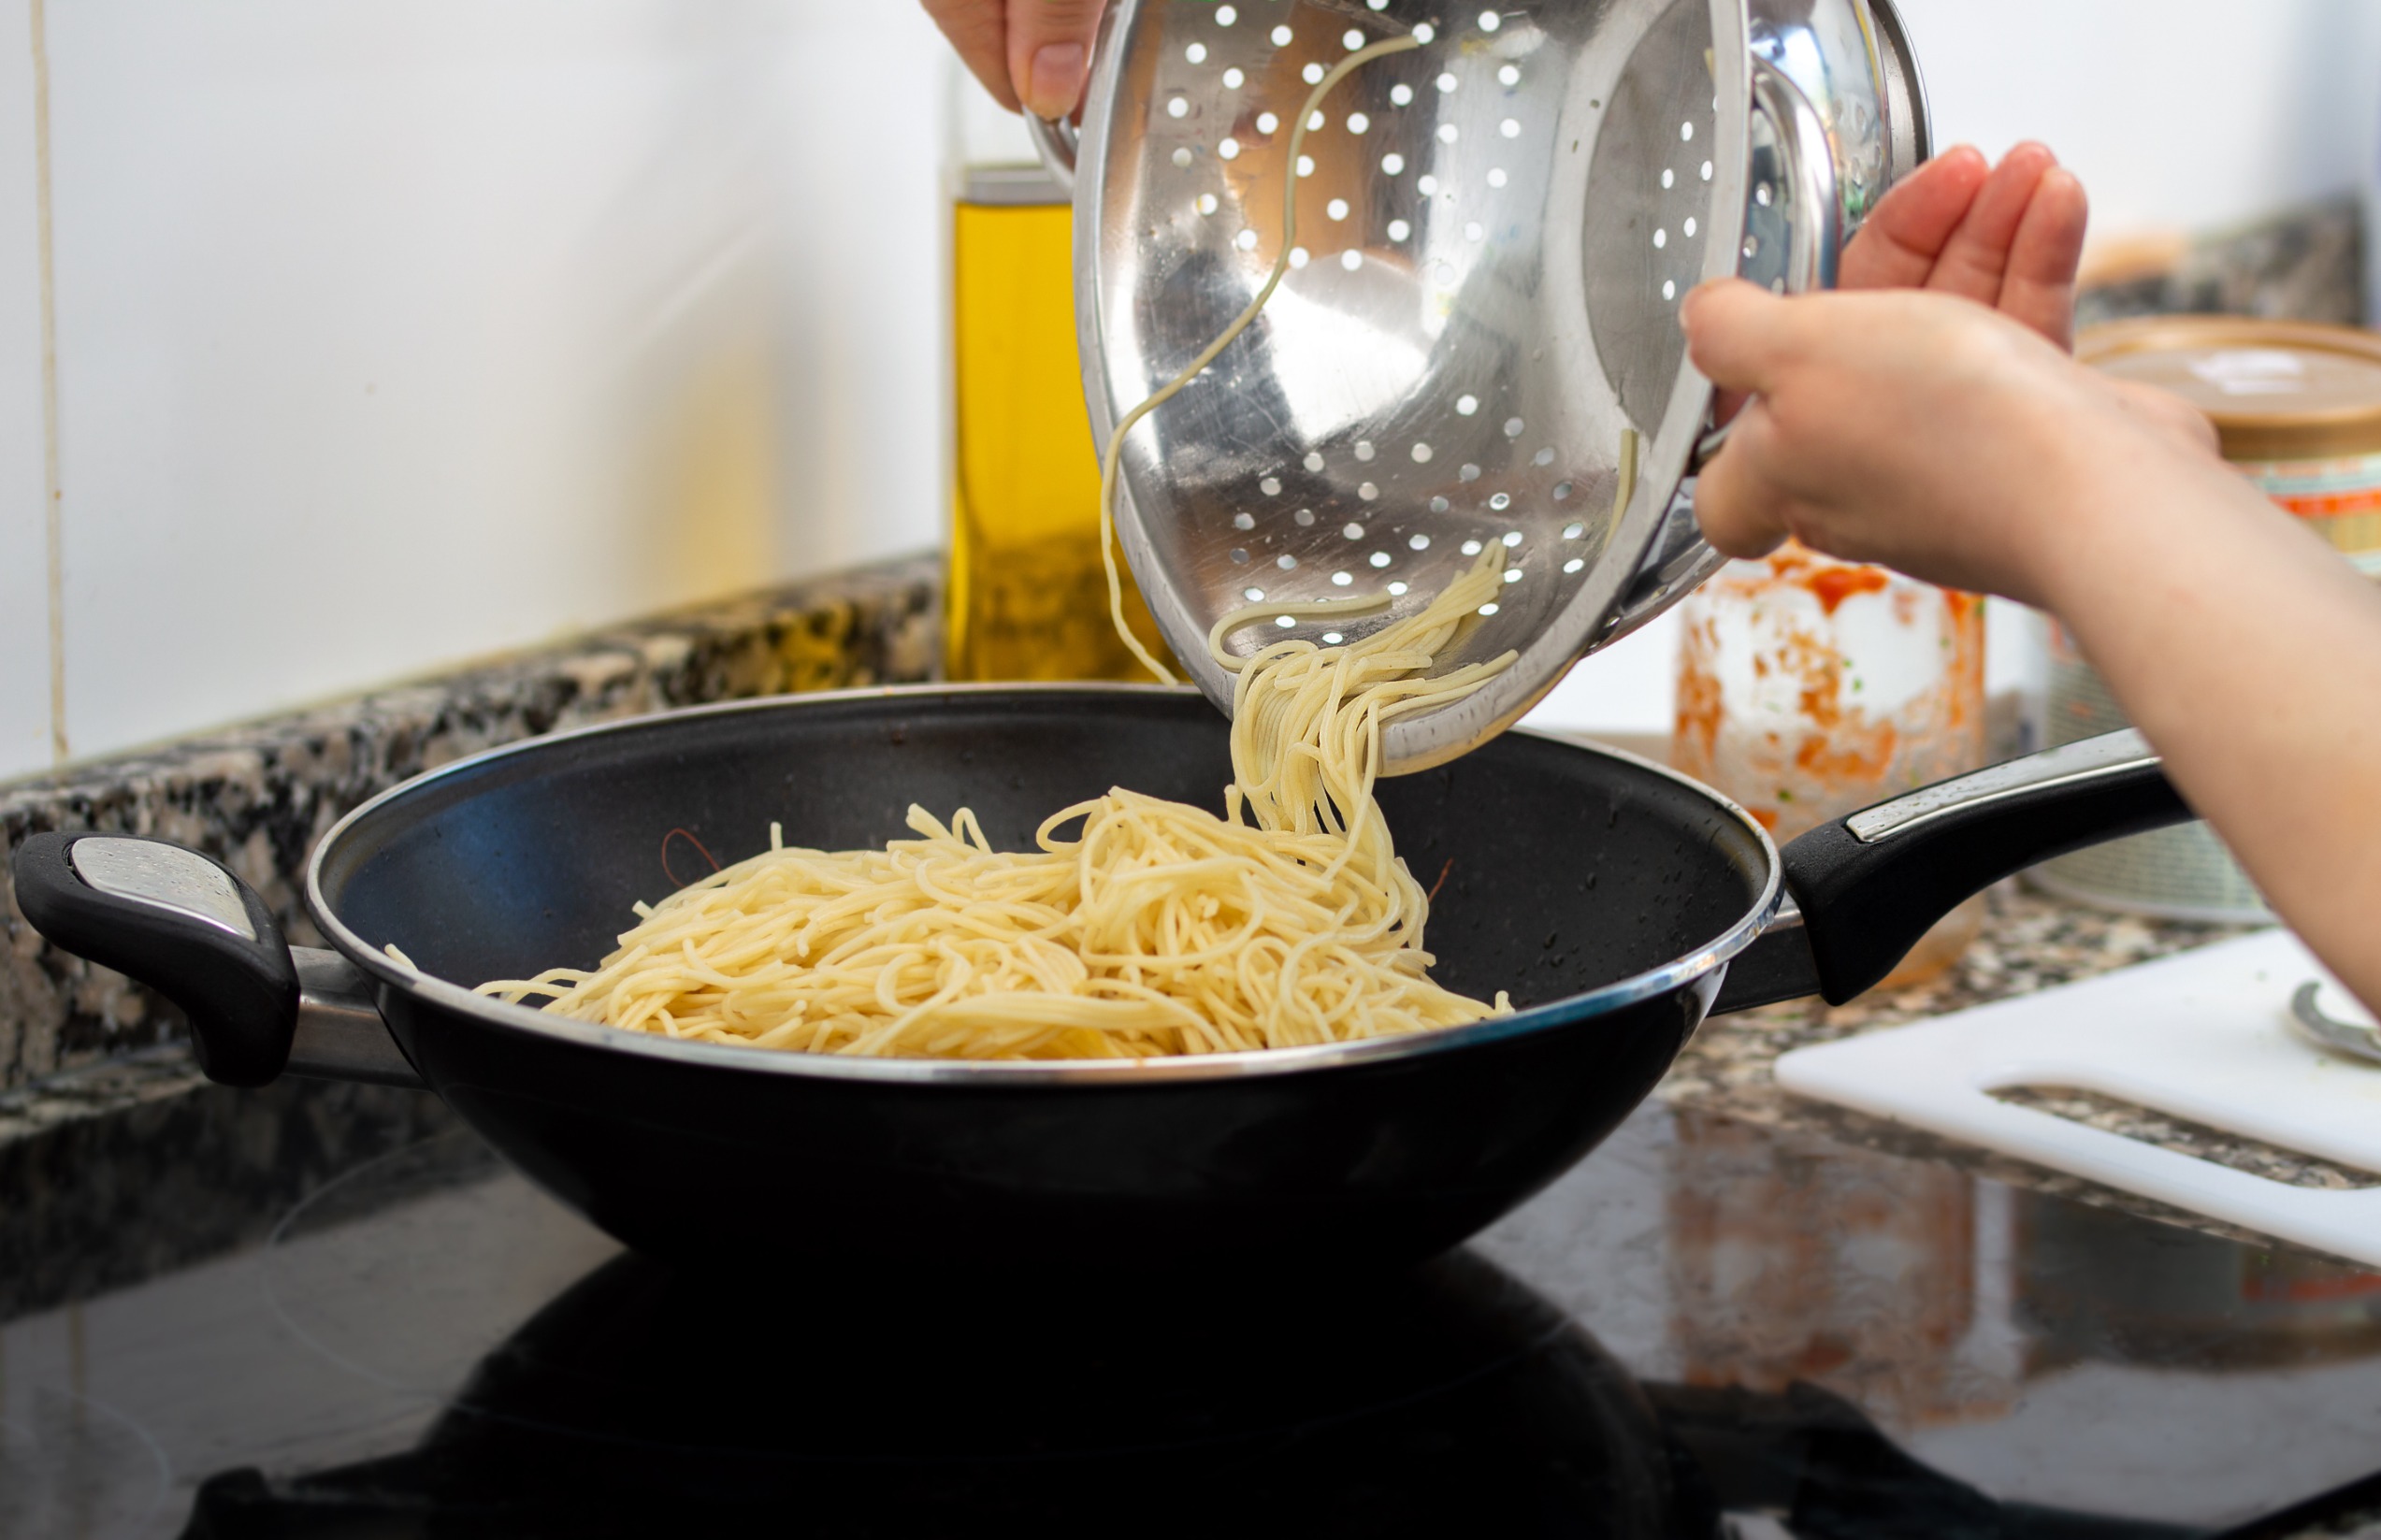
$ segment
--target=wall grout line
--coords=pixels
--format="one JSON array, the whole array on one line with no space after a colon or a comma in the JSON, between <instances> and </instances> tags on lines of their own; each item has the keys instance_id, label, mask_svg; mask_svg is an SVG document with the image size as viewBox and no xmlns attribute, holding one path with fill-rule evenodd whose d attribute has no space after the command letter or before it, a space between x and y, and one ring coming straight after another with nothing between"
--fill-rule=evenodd
<instances>
[{"instance_id":1,"label":"wall grout line","mask_svg":"<svg viewBox=\"0 0 2381 1540\"><path fill-rule=\"evenodd\" d=\"M29 0L34 94L45 488L44 529L47 587L50 732L52 761L63 765L70 756L66 712L65 655L63 493L61 483L51 180L50 77L46 37L46 0Z\"/></svg>"}]
</instances>

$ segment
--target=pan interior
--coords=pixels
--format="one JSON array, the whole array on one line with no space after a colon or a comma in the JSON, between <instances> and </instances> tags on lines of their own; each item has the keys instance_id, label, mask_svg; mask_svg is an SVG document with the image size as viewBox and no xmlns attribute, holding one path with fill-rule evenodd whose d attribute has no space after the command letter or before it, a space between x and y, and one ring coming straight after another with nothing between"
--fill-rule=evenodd
<instances>
[{"instance_id":1,"label":"pan interior","mask_svg":"<svg viewBox=\"0 0 2381 1540\"><path fill-rule=\"evenodd\" d=\"M1117 784L1219 811L1229 771L1228 724L1193 693L1096 688L895 692L677 713L535 743L416 782L350 824L322 857L321 896L333 914L375 949L393 943L429 974L465 985L598 961L634 921L632 900L656 900L711 869L766 849L772 819L789 844L849 849L905 837L904 812L915 801L942 817L970 806L998 847L1025 849L1048 814ZM1723 936L1759 901L1769 860L1760 842L1720 803L1694 787L1625 759L1525 735L1508 735L1458 761L1382 785L1381 799L1401 853L1424 885L1439 885L1427 936L1440 983L1484 999L1504 988L1524 1008L1599 988L1693 952Z\"/></svg>"}]
</instances>

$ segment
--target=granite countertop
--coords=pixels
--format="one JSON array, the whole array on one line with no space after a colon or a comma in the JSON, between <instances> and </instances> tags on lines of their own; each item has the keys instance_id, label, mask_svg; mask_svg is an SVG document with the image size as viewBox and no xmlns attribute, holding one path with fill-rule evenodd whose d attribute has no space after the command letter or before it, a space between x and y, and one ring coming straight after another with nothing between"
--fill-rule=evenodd
<instances>
[{"instance_id":1,"label":"granite countertop","mask_svg":"<svg viewBox=\"0 0 2381 1540\"><path fill-rule=\"evenodd\" d=\"M524 738L674 707L773 694L925 681L938 667L940 560L918 556L635 622L448 673L0 786L0 1095L178 1037L179 1012L156 995L48 946L17 910L7 867L27 835L53 829L100 829L174 839L223 861L259 892L294 944L322 944L300 897L305 864L315 843L345 813L377 793L434 767ZM0 1100L0 1134L28 1114Z\"/></svg>"}]
</instances>

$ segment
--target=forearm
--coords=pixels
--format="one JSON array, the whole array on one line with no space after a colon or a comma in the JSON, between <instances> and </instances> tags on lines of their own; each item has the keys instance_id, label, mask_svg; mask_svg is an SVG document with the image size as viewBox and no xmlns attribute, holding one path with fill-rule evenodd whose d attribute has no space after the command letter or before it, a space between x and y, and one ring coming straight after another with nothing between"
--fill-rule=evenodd
<instances>
[{"instance_id":1,"label":"forearm","mask_svg":"<svg viewBox=\"0 0 2381 1540\"><path fill-rule=\"evenodd\" d=\"M2090 499L2058 511L2062 528L2036 577L2042 597L2068 626L2137 725L2162 752L2174 783L2229 842L2277 911L2366 1002L2381 1001L2381 591L2227 468L2135 440L2114 445L2095 444L2096 470L2056 477Z\"/></svg>"}]
</instances>

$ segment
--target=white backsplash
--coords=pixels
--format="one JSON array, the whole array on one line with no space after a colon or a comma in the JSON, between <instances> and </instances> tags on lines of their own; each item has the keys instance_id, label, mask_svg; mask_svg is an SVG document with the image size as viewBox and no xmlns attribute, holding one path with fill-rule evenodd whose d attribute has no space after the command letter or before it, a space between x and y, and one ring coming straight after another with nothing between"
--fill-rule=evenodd
<instances>
[{"instance_id":1,"label":"white backsplash","mask_svg":"<svg viewBox=\"0 0 2381 1540\"><path fill-rule=\"evenodd\" d=\"M0 137L0 776L46 765L51 759L49 614L41 396L39 276L35 157L30 151L33 84L27 0L0 0L0 108L11 129Z\"/></svg>"},{"instance_id":2,"label":"white backsplash","mask_svg":"<svg viewBox=\"0 0 2381 1540\"><path fill-rule=\"evenodd\" d=\"M944 242L938 174L951 128L950 65L913 0L49 0L63 468L66 731L76 756L98 755L633 613L931 543L945 504ZM2198 226L2347 185L2364 174L2381 72L2381 8L2365 0L1907 0L1946 142L1971 137L1997 151L2022 130L2052 140L2121 223ZM32 90L26 0L0 3L0 776L41 768L51 757ZM1667 723L1670 650L1656 630L1597 660L1562 693L1575 725L1657 732Z\"/></svg>"},{"instance_id":3,"label":"white backsplash","mask_svg":"<svg viewBox=\"0 0 2381 1540\"><path fill-rule=\"evenodd\" d=\"M915 5L652 0L52 0L49 7L65 526L66 728L76 756L94 755L617 618L932 543L942 505L942 45ZM0 394L1 603L0 774L48 760L36 397L18 398ZM0 356L18 359L16 307L30 300L31 157L11 135L1 183ZM0 111L30 122L29 92L0 78Z\"/></svg>"}]
</instances>

